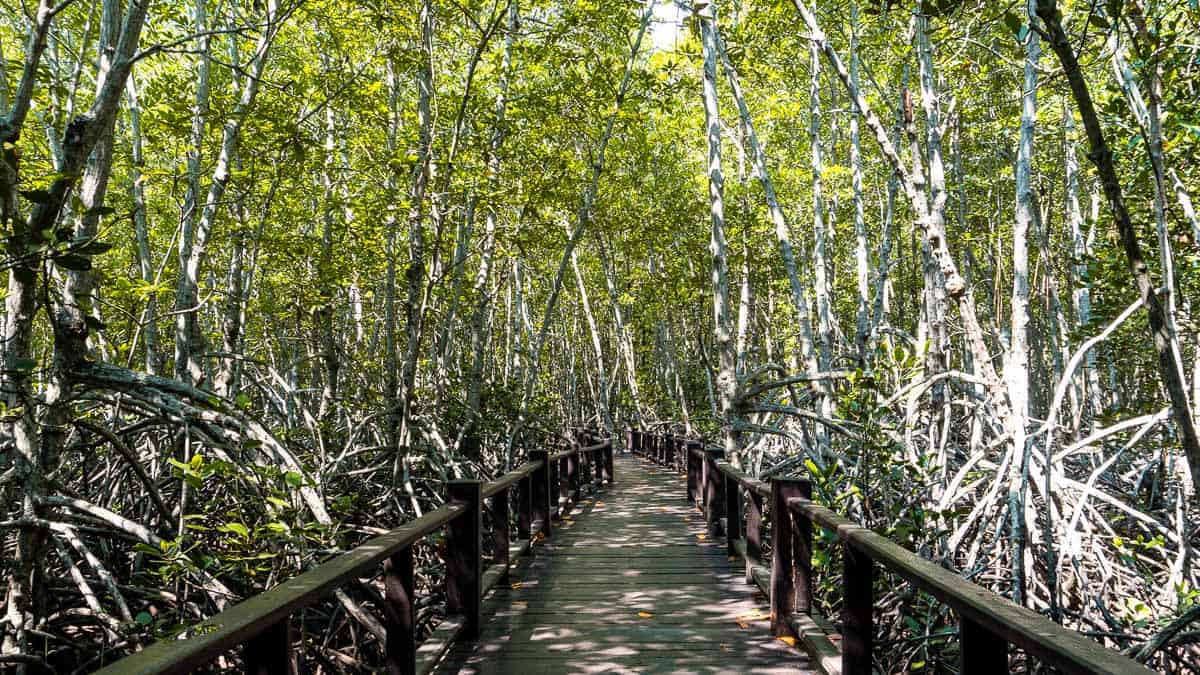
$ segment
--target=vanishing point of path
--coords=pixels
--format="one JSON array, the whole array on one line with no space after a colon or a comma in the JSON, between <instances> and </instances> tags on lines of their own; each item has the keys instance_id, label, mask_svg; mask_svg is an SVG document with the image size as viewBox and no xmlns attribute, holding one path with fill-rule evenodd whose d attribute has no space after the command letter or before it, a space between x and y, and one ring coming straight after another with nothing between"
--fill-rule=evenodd
<instances>
[{"instance_id":1,"label":"vanishing point of path","mask_svg":"<svg viewBox=\"0 0 1200 675\"><path fill-rule=\"evenodd\" d=\"M628 456L615 460L615 485L582 501L567 519L555 522L551 540L513 568L510 586L500 586L485 602L483 632L478 641L457 643L438 670L442 673L748 673L811 673L814 667L802 652L770 636L768 600L745 582L742 568L729 561L723 541L710 541L700 513L687 504L685 479L677 474Z\"/></svg>"}]
</instances>

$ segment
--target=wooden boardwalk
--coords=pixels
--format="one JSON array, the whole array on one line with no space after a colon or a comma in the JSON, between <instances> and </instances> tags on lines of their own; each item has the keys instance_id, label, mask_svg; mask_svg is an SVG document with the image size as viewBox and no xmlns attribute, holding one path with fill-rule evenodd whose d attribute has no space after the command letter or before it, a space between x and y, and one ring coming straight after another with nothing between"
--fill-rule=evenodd
<instances>
[{"instance_id":1,"label":"wooden boardwalk","mask_svg":"<svg viewBox=\"0 0 1200 675\"><path fill-rule=\"evenodd\" d=\"M729 561L723 541L710 541L700 513L686 503L684 477L634 458L622 457L615 461L615 485L580 504L574 516L555 523L551 540L514 568L510 585L500 587L485 600L483 630L478 642L457 642L436 672L443 673L814 673L812 664L801 651L769 636L767 599L746 584L741 564Z\"/></svg>"}]
</instances>

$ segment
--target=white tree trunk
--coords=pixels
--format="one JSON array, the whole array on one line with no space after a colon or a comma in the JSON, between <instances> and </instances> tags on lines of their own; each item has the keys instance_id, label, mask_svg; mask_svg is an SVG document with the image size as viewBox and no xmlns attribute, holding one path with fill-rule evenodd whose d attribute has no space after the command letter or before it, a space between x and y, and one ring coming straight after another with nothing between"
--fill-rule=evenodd
<instances>
[{"instance_id":1,"label":"white tree trunk","mask_svg":"<svg viewBox=\"0 0 1200 675\"><path fill-rule=\"evenodd\" d=\"M718 53L716 31L716 14L714 5L696 7L697 17L700 23L704 62L703 69L703 100L708 153L707 166L711 223L711 232L709 249L712 260L711 278L713 294L714 325L719 364L717 379L717 390L726 458L737 465L741 460L741 433L736 408L738 400L738 381L736 369L736 347L733 334L724 215L724 180L721 158L721 126L717 90L717 69Z\"/></svg>"}]
</instances>

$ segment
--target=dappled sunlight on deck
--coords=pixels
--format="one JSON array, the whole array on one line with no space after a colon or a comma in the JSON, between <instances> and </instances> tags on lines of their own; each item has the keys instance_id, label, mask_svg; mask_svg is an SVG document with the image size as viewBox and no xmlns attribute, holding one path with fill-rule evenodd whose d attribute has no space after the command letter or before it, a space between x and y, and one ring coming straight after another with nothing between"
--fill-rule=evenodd
<instances>
[{"instance_id":1,"label":"dappled sunlight on deck","mask_svg":"<svg viewBox=\"0 0 1200 675\"><path fill-rule=\"evenodd\" d=\"M498 588L486 602L483 632L478 641L455 646L437 672L446 673L812 673L812 665L800 651L770 636L768 600L746 584L741 563L730 562L724 543L710 540L701 515L683 499L684 490L664 490L664 482L680 482L673 473L629 458L616 462L616 484L605 493L582 502L577 516L556 524L550 539L534 555L519 562L508 586Z\"/></svg>"}]
</instances>

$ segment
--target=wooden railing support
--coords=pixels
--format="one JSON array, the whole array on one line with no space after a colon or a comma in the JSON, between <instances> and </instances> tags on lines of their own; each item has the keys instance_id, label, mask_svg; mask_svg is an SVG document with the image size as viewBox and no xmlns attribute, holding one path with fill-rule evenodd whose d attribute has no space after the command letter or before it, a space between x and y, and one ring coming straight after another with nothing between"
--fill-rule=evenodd
<instances>
[{"instance_id":1,"label":"wooden railing support","mask_svg":"<svg viewBox=\"0 0 1200 675\"><path fill-rule=\"evenodd\" d=\"M464 618L464 637L471 640L478 637L481 625L482 566L482 483L477 480L447 481L447 501L459 501L467 506L467 510L447 525L446 548L447 574L446 578L447 614L460 615Z\"/></svg>"},{"instance_id":2,"label":"wooden railing support","mask_svg":"<svg viewBox=\"0 0 1200 675\"><path fill-rule=\"evenodd\" d=\"M843 649L842 668L843 675L870 675L872 671L872 660L874 593L873 595L874 563L866 553L857 550L853 545L845 544L844 549L843 582L844 597L843 608Z\"/></svg>"},{"instance_id":3,"label":"wooden railing support","mask_svg":"<svg viewBox=\"0 0 1200 675\"><path fill-rule=\"evenodd\" d=\"M570 503L578 503L581 492L581 483L583 475L579 453L570 455L566 459L568 495ZM579 447L576 442L576 449Z\"/></svg>"},{"instance_id":4,"label":"wooden railing support","mask_svg":"<svg viewBox=\"0 0 1200 675\"><path fill-rule=\"evenodd\" d=\"M812 579L811 575L812 543L812 525L806 518L793 514L788 507L788 500L796 497L811 498L811 484L805 480L794 478L771 478L772 546L771 585L770 597L772 634L777 636L792 635L793 631L788 620L792 613L809 613L811 609Z\"/></svg>"},{"instance_id":5,"label":"wooden railing support","mask_svg":"<svg viewBox=\"0 0 1200 675\"><path fill-rule=\"evenodd\" d=\"M614 448L611 438L603 451L603 473L601 477L601 483L606 484L610 486L614 484Z\"/></svg>"},{"instance_id":6,"label":"wooden railing support","mask_svg":"<svg viewBox=\"0 0 1200 675\"><path fill-rule=\"evenodd\" d=\"M725 506L727 554L735 557L738 553L736 544L742 537L742 520L743 506L740 486L733 474L722 474L724 482L723 490Z\"/></svg>"},{"instance_id":7,"label":"wooden railing support","mask_svg":"<svg viewBox=\"0 0 1200 675\"><path fill-rule=\"evenodd\" d=\"M532 481L532 476L526 475L519 480L517 488L517 531L518 541L528 541L531 537L531 528L533 520Z\"/></svg>"},{"instance_id":8,"label":"wooden railing support","mask_svg":"<svg viewBox=\"0 0 1200 675\"><path fill-rule=\"evenodd\" d=\"M812 527L837 534L844 551L843 583L842 658L841 674L847 675L871 674L874 621L874 577L877 564L936 597L960 616L960 672L971 675L1009 672L1009 646L1063 673L1119 675L1153 673L1149 668L981 587L812 501L811 483L798 478L773 478L769 485L720 460L723 451L705 449L701 442L688 440L682 443L687 474L687 497L701 508L709 531L719 533L720 516L725 516L731 555L742 551L732 545L744 531L746 583L763 584L761 574L755 575L763 558L762 534L764 501L770 496L772 552L769 584L772 634L796 636L792 627L797 614L812 613ZM648 461L661 462L661 455L656 450L644 454ZM647 443L658 443L662 437L647 435ZM744 489L749 503L740 501ZM743 506L746 510L744 525L741 516Z\"/></svg>"},{"instance_id":9,"label":"wooden railing support","mask_svg":"<svg viewBox=\"0 0 1200 675\"><path fill-rule=\"evenodd\" d=\"M558 507L555 514L555 518L561 518L566 512L570 503L570 469L568 465L568 458L563 457L556 460L556 465L555 482L557 486L557 499Z\"/></svg>"},{"instance_id":10,"label":"wooden railing support","mask_svg":"<svg viewBox=\"0 0 1200 675\"><path fill-rule=\"evenodd\" d=\"M718 461L724 459L724 449L710 448L704 450L704 459L705 519L708 531L713 534L721 534L720 518L724 513L724 502L722 496L724 482L717 466Z\"/></svg>"},{"instance_id":11,"label":"wooden railing support","mask_svg":"<svg viewBox=\"0 0 1200 675\"><path fill-rule=\"evenodd\" d=\"M1009 672L1008 643L1004 638L989 632L974 621L966 618L960 618L960 673L967 675L1002 675Z\"/></svg>"},{"instance_id":12,"label":"wooden railing support","mask_svg":"<svg viewBox=\"0 0 1200 675\"><path fill-rule=\"evenodd\" d=\"M243 656L245 672L250 675L292 675L295 671L291 646L292 638L289 618L285 616L263 631L246 642L243 651Z\"/></svg>"},{"instance_id":13,"label":"wooden railing support","mask_svg":"<svg viewBox=\"0 0 1200 675\"><path fill-rule=\"evenodd\" d=\"M544 449L529 450L530 460L541 463L532 475L531 492L532 523L537 529L533 536L540 534L548 539L551 535L552 491L552 477L553 469L549 451Z\"/></svg>"},{"instance_id":14,"label":"wooden railing support","mask_svg":"<svg viewBox=\"0 0 1200 675\"><path fill-rule=\"evenodd\" d=\"M748 584L756 584L753 574L754 567L762 564L762 531L763 499L761 495L752 490L747 490L748 504L746 523L746 544L745 579Z\"/></svg>"},{"instance_id":15,"label":"wooden railing support","mask_svg":"<svg viewBox=\"0 0 1200 675\"><path fill-rule=\"evenodd\" d=\"M685 458L687 469L687 497L690 504L699 505L700 499L701 469L699 459L692 450L698 449L698 444L690 441L686 444L685 453Z\"/></svg>"},{"instance_id":16,"label":"wooden railing support","mask_svg":"<svg viewBox=\"0 0 1200 675\"><path fill-rule=\"evenodd\" d=\"M385 602L383 607L386 633L385 656L388 675L414 675L416 668L415 624L414 605L415 597L412 547L409 545L385 560L383 577Z\"/></svg>"},{"instance_id":17,"label":"wooden railing support","mask_svg":"<svg viewBox=\"0 0 1200 675\"><path fill-rule=\"evenodd\" d=\"M489 510L492 516L493 530L492 544L493 564L498 566L499 572L499 583L508 583L509 577L510 551L509 522L510 518L509 489L505 488L489 498Z\"/></svg>"}]
</instances>

